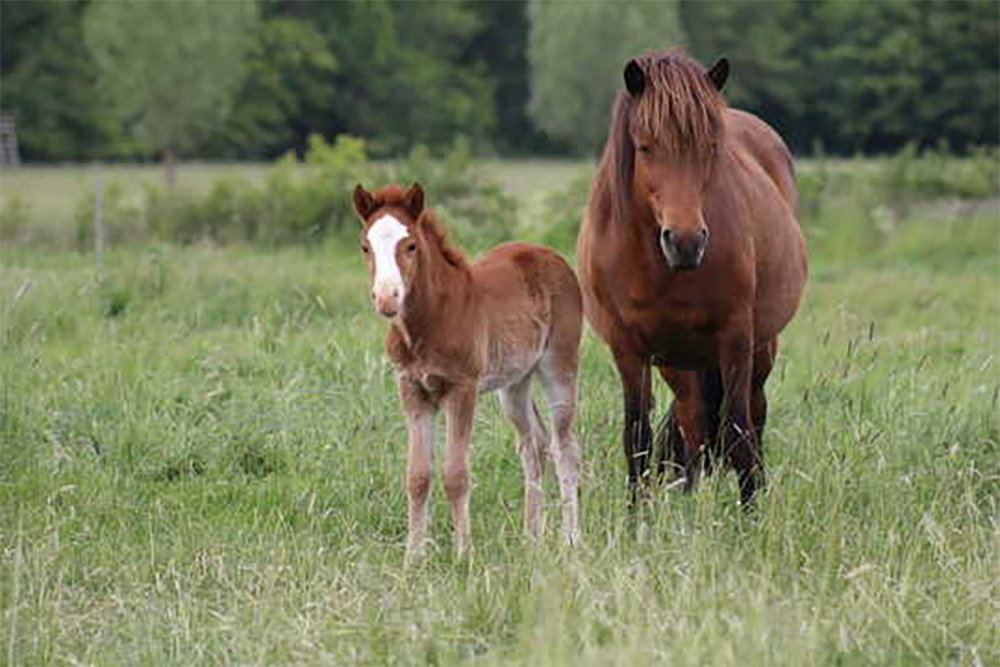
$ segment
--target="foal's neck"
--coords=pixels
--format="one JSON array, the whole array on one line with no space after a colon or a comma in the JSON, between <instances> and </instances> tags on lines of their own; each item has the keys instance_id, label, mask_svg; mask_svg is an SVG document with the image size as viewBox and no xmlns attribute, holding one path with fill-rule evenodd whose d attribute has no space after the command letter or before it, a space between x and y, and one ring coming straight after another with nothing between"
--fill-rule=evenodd
<instances>
[{"instance_id":1,"label":"foal's neck","mask_svg":"<svg viewBox=\"0 0 1000 667\"><path fill-rule=\"evenodd\" d=\"M425 343L433 341L436 336L452 337L456 328L464 328L470 326L471 307L473 303L473 280L467 264L456 265L448 261L441 249L431 248L429 261L421 263L404 303L400 323L393 324L398 330L412 355L419 356Z\"/></svg>"}]
</instances>

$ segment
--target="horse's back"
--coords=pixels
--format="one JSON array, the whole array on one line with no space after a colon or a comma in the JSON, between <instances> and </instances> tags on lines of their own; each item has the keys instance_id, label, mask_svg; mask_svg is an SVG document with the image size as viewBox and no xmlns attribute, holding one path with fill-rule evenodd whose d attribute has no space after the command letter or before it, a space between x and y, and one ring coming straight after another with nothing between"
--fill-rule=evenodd
<instances>
[{"instance_id":1,"label":"horse's back","mask_svg":"<svg viewBox=\"0 0 1000 667\"><path fill-rule=\"evenodd\" d=\"M792 212L797 216L798 208L798 194L794 178L794 168L791 154L785 143L778 133L765 122L751 113L728 107L726 128L730 138L755 160L772 181L785 200Z\"/></svg>"},{"instance_id":2,"label":"horse's back","mask_svg":"<svg viewBox=\"0 0 1000 667\"><path fill-rule=\"evenodd\" d=\"M546 338L551 331L568 345L578 344L582 331L583 307L581 290L575 272L561 255L547 247L525 242L509 242L498 245L480 257L471 267L477 290L482 297L481 306L489 311L488 316L497 335L516 335L514 330L523 329L544 330Z\"/></svg>"},{"instance_id":3,"label":"horse's back","mask_svg":"<svg viewBox=\"0 0 1000 667\"><path fill-rule=\"evenodd\" d=\"M500 244L481 256L472 266L473 277L490 293L519 292L537 296L546 295L551 298L565 299L571 302L581 300L579 285L574 271L560 254L547 247L525 242L515 241Z\"/></svg>"}]
</instances>

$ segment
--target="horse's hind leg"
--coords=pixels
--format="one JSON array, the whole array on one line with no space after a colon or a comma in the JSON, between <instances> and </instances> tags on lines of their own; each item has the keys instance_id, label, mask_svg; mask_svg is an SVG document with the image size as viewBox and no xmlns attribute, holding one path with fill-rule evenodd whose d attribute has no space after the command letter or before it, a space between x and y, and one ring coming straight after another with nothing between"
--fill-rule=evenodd
<instances>
[{"instance_id":1,"label":"horse's hind leg","mask_svg":"<svg viewBox=\"0 0 1000 667\"><path fill-rule=\"evenodd\" d=\"M529 375L516 384L500 390L501 405L507 418L515 427L518 439L517 448L522 461L525 487L524 496L524 532L533 537L537 535L539 510L543 499L542 481L544 454L543 449L545 443L537 438L538 430L535 408L531 396L531 376Z\"/></svg>"},{"instance_id":2,"label":"horse's hind leg","mask_svg":"<svg viewBox=\"0 0 1000 667\"><path fill-rule=\"evenodd\" d=\"M580 542L578 489L579 483L580 449L574 427L577 393L576 381L577 357L575 353L560 359L556 353L548 352L539 365L539 378L553 419L553 432L549 451L554 461L560 489L562 512L562 528L565 541L570 545Z\"/></svg>"},{"instance_id":3,"label":"horse's hind leg","mask_svg":"<svg viewBox=\"0 0 1000 667\"><path fill-rule=\"evenodd\" d=\"M657 430L654 442L654 450L656 454L657 473L661 480L666 476L668 472L672 472L678 477L683 477L686 456L685 444L681 430L678 423L677 408L677 401L672 401Z\"/></svg>"},{"instance_id":4,"label":"horse's hind leg","mask_svg":"<svg viewBox=\"0 0 1000 667\"><path fill-rule=\"evenodd\" d=\"M765 391L765 384L772 370L777 351L777 337L772 339L755 350L753 364L753 377L751 387L751 411L759 448L762 452L763 444L762 437L766 423L768 406Z\"/></svg>"},{"instance_id":5,"label":"horse's hind leg","mask_svg":"<svg viewBox=\"0 0 1000 667\"><path fill-rule=\"evenodd\" d=\"M722 416L724 392L721 374L717 367L710 367L698 371L698 379L700 392L705 406L706 422L706 440L707 446L703 457L705 474L711 475L715 465L724 461L720 436L720 425Z\"/></svg>"},{"instance_id":6,"label":"horse's hind leg","mask_svg":"<svg viewBox=\"0 0 1000 667\"><path fill-rule=\"evenodd\" d=\"M684 371L662 366L658 370L674 394L675 399L671 407L671 414L678 431L678 436L682 441L683 451L680 460L684 468L685 490L691 491L696 485L702 463L708 418L697 373L693 371Z\"/></svg>"}]
</instances>

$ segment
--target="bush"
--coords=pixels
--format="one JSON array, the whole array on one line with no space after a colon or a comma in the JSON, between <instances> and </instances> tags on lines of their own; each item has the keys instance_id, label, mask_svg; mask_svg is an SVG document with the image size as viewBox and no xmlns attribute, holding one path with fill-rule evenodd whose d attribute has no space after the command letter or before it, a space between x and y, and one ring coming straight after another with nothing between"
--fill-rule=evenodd
<instances>
[{"instance_id":1,"label":"bush","mask_svg":"<svg viewBox=\"0 0 1000 667\"><path fill-rule=\"evenodd\" d=\"M592 180L590 175L580 175L573 179L566 188L548 195L543 202L542 218L544 222L538 241L564 252L573 252L579 230L587 205Z\"/></svg>"},{"instance_id":2,"label":"bush","mask_svg":"<svg viewBox=\"0 0 1000 667\"><path fill-rule=\"evenodd\" d=\"M148 237L143 207L135 202L128 199L124 189L119 182L113 180L104 185L102 203L102 217L105 233L105 244L109 247L144 240ZM96 195L94 191L88 191L84 198L78 202L74 217L76 246L78 250L85 251L93 250L96 242L96 224L95 217Z\"/></svg>"},{"instance_id":3,"label":"bush","mask_svg":"<svg viewBox=\"0 0 1000 667\"><path fill-rule=\"evenodd\" d=\"M7 198L0 210L0 242L12 242L21 241L27 227L30 217L29 206L22 196L15 194Z\"/></svg>"},{"instance_id":4,"label":"bush","mask_svg":"<svg viewBox=\"0 0 1000 667\"><path fill-rule=\"evenodd\" d=\"M460 245L472 251L484 249L511 237L517 220L517 200L507 194L475 168L473 156L468 142L459 138L452 145L442 159L434 159L429 148L423 145L416 145L407 157L394 163L373 175L379 181L371 187L379 187L393 181L404 186L419 181L427 194L427 205L433 209L445 226Z\"/></svg>"},{"instance_id":5,"label":"bush","mask_svg":"<svg viewBox=\"0 0 1000 667\"><path fill-rule=\"evenodd\" d=\"M973 149L968 156L957 158L949 151L947 143L942 143L936 150L930 149L920 152L916 144L911 142L898 153L887 160L885 165L879 172L877 187L889 199L908 198L922 200L948 197L963 198L981 198L1000 194L1000 147L982 147Z\"/></svg>"},{"instance_id":6,"label":"bush","mask_svg":"<svg viewBox=\"0 0 1000 667\"><path fill-rule=\"evenodd\" d=\"M220 244L247 242L271 246L312 243L331 236L347 236L357 228L351 193L359 181L372 190L393 182L421 182L429 194L429 204L437 210L446 226L466 246L477 249L509 237L516 218L516 201L474 169L472 153L465 142L457 142L442 159L433 159L428 148L417 146L407 158L386 166L370 163L363 140L341 136L332 144L315 134L301 163L291 152L280 159L259 184L243 178L224 177L214 181L206 192L180 191L168 192L156 184L145 183L143 207L125 201L120 185L111 182L105 191L104 214L111 244L150 238L184 244L206 240ZM94 194L90 193L80 201L76 212L77 246L84 251L93 247ZM16 209L10 219L17 221Z\"/></svg>"}]
</instances>

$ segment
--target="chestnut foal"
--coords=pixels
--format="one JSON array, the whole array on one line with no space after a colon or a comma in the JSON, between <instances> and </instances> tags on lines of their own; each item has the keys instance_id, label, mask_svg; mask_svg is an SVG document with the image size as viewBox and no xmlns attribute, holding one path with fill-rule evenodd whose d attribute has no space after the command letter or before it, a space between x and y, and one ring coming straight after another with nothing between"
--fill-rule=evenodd
<instances>
[{"instance_id":1,"label":"chestnut foal","mask_svg":"<svg viewBox=\"0 0 1000 667\"><path fill-rule=\"evenodd\" d=\"M363 223L361 243L372 281L371 295L376 311L389 320L385 349L397 369L398 386L409 434L407 477L409 526L407 544L407 561L421 554L425 543L436 412L443 407L446 415L447 441L443 480L453 519L456 551L462 555L471 545L469 522L469 452L477 394L499 389L503 412L516 428L525 479L524 531L530 536L537 535L546 449L554 461L561 494L563 536L570 545L579 540L577 488L580 453L573 426L576 402L576 380L582 325L582 295L573 270L557 253L544 247L518 242L499 244L472 264L449 243L431 211L424 208L424 192L418 183L405 190L393 184L371 194L359 184L354 193L355 208ZM532 398L532 378L538 377L552 414L554 433L551 439Z\"/></svg>"}]
</instances>

